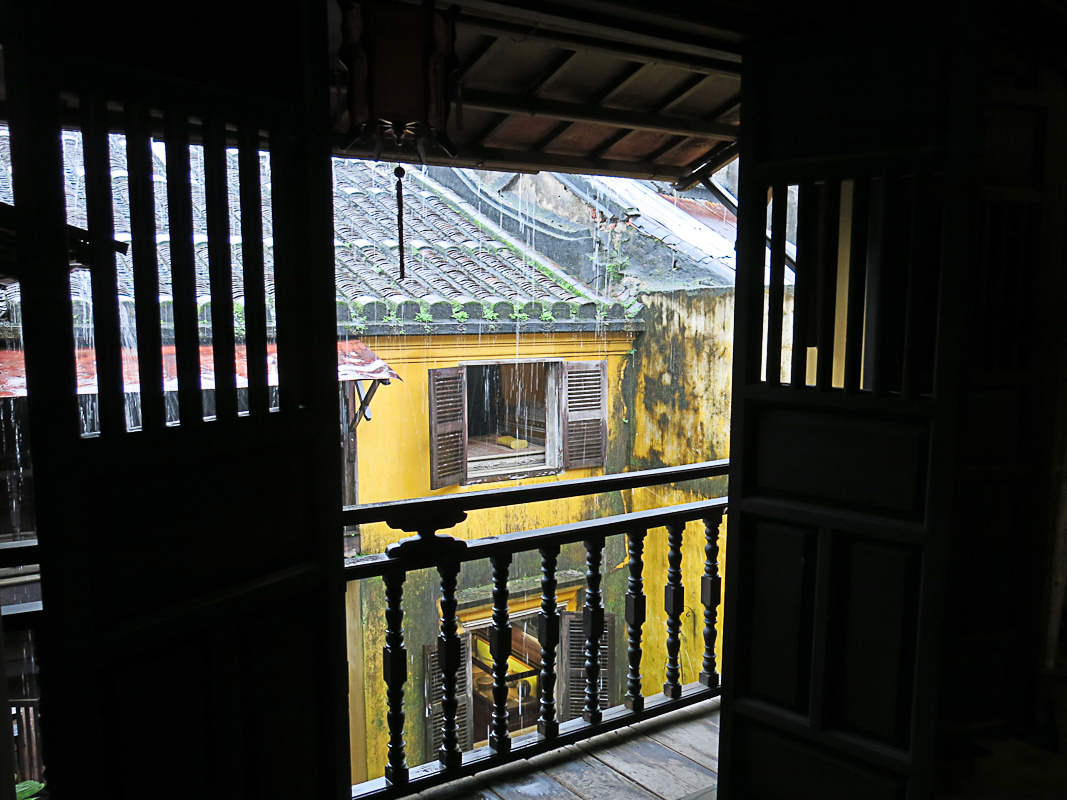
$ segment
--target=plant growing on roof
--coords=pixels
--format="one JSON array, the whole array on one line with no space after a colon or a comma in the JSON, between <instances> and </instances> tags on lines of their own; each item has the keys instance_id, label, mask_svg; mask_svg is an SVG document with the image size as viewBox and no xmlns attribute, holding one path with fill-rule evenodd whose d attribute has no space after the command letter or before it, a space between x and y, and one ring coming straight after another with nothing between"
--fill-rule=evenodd
<instances>
[{"instance_id":1,"label":"plant growing on roof","mask_svg":"<svg viewBox=\"0 0 1067 800\"><path fill-rule=\"evenodd\" d=\"M419 301L419 311L416 313L415 320L424 323L429 323L433 321L433 318L425 301Z\"/></svg>"},{"instance_id":2,"label":"plant growing on roof","mask_svg":"<svg viewBox=\"0 0 1067 800\"><path fill-rule=\"evenodd\" d=\"M547 307L542 312L539 318L541 321L548 322L553 322L554 318L551 312Z\"/></svg>"},{"instance_id":3,"label":"plant growing on roof","mask_svg":"<svg viewBox=\"0 0 1067 800\"><path fill-rule=\"evenodd\" d=\"M387 313L381 322L391 325L399 325L401 322L397 314L398 308L398 304L392 300L386 299L385 301L387 309Z\"/></svg>"},{"instance_id":4,"label":"plant growing on roof","mask_svg":"<svg viewBox=\"0 0 1067 800\"><path fill-rule=\"evenodd\" d=\"M462 324L467 322L469 318L469 313L463 310L461 304L457 301L453 301L451 305L453 310L453 318Z\"/></svg>"},{"instance_id":5,"label":"plant growing on roof","mask_svg":"<svg viewBox=\"0 0 1067 800\"><path fill-rule=\"evenodd\" d=\"M529 320L529 315L523 309L522 303L514 302L512 312L509 316L511 319L517 322L524 322Z\"/></svg>"},{"instance_id":6,"label":"plant growing on roof","mask_svg":"<svg viewBox=\"0 0 1067 800\"><path fill-rule=\"evenodd\" d=\"M493 322L499 319L499 315L493 308L491 304L486 303L483 307L484 309L484 318L488 321Z\"/></svg>"}]
</instances>

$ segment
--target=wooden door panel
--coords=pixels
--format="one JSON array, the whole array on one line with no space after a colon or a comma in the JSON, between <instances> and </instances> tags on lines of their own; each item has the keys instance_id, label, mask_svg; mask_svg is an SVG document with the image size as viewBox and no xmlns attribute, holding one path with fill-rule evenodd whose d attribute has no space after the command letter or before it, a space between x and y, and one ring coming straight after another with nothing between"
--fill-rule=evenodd
<instances>
[{"instance_id":1,"label":"wooden door panel","mask_svg":"<svg viewBox=\"0 0 1067 800\"><path fill-rule=\"evenodd\" d=\"M832 618L828 652L828 675L826 687L826 727L852 731L907 750L909 742L911 711L911 687L914 675L917 632L919 548L905 547L839 533L834 544L834 573L838 582L831 599Z\"/></svg>"},{"instance_id":2,"label":"wooden door panel","mask_svg":"<svg viewBox=\"0 0 1067 800\"><path fill-rule=\"evenodd\" d=\"M749 667L741 694L750 694L802 714L807 712L811 649L810 615L813 597L815 532L808 528L755 518L751 518L747 527L752 533L752 574L746 577L755 587L747 604L751 612L746 618L743 637L746 643L741 657Z\"/></svg>"},{"instance_id":3,"label":"wooden door panel","mask_svg":"<svg viewBox=\"0 0 1067 800\"><path fill-rule=\"evenodd\" d=\"M830 754L755 722L745 721L737 730L738 750L744 754L737 766L738 777L746 788L744 797L754 800L857 800L902 800L904 783L901 776L868 767L858 761Z\"/></svg>"},{"instance_id":4,"label":"wooden door panel","mask_svg":"<svg viewBox=\"0 0 1067 800\"><path fill-rule=\"evenodd\" d=\"M759 132L742 141L732 423L731 506L725 615L722 744L719 796L724 800L756 798L923 798L937 752L938 660L952 479L944 467L955 455L956 394L942 394L954 351L945 344L947 276L963 269L961 216L950 217L945 161L939 149L943 83L915 65L938 61L938 36L949 34L936 17L914 38L904 18L886 17L875 30L858 23L848 36L787 37L746 50L745 125ZM789 287L784 262L788 216L778 204L790 195L798 197L792 346L784 345L777 320L784 318ZM903 37L914 56L905 70L890 76L878 52ZM904 132L884 114L890 107L927 108L923 123ZM762 367L780 360L791 365L788 379ZM802 59L798 72L785 66Z\"/></svg>"},{"instance_id":5,"label":"wooden door panel","mask_svg":"<svg viewBox=\"0 0 1067 800\"><path fill-rule=\"evenodd\" d=\"M926 426L922 423L804 410L771 407L758 412L753 422L757 429L757 454L767 454L757 458L754 494L797 499L819 504L918 520L923 512L923 485L928 444Z\"/></svg>"}]
</instances>

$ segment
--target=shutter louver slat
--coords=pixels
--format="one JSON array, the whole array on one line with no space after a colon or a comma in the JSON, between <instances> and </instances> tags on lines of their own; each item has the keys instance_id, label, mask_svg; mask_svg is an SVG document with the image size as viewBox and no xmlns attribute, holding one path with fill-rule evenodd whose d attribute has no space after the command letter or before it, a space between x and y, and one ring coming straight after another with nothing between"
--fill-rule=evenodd
<instances>
[{"instance_id":1,"label":"shutter louver slat","mask_svg":"<svg viewBox=\"0 0 1067 800\"><path fill-rule=\"evenodd\" d=\"M585 706L585 636L581 612L562 612L561 617L560 652L558 662L561 673L559 709L559 721L563 722L581 717ZM604 634L598 656L600 664L600 708L605 709L614 706L614 660L615 638L614 615L606 612L604 620Z\"/></svg>"},{"instance_id":2,"label":"shutter louver slat","mask_svg":"<svg viewBox=\"0 0 1067 800\"><path fill-rule=\"evenodd\" d=\"M606 361L593 362L568 362L563 365L563 388L562 392L564 447L564 467L603 466L606 458L607 432L607 394Z\"/></svg>"},{"instance_id":3,"label":"shutter louver slat","mask_svg":"<svg viewBox=\"0 0 1067 800\"><path fill-rule=\"evenodd\" d=\"M438 666L437 644L423 645L426 707L424 739L427 761L435 761L441 744L444 719L442 702L443 690L442 674ZM473 708L471 690L470 635L464 635L461 639L461 665L457 675L457 690L458 703L456 716L458 744L461 750L466 751L473 749Z\"/></svg>"},{"instance_id":4,"label":"shutter louver slat","mask_svg":"<svg viewBox=\"0 0 1067 800\"><path fill-rule=\"evenodd\" d=\"M430 458L430 488L435 489L464 482L467 476L466 386L465 368L459 367L429 370Z\"/></svg>"}]
</instances>

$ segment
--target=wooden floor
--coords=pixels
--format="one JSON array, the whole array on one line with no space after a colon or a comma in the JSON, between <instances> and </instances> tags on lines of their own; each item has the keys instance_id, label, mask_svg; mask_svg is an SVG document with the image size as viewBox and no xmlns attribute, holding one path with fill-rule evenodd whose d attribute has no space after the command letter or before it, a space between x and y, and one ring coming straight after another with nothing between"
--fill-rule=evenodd
<instances>
[{"instance_id":1,"label":"wooden floor","mask_svg":"<svg viewBox=\"0 0 1067 800\"><path fill-rule=\"evenodd\" d=\"M717 779L719 726L719 703L716 699L597 737L576 745L499 768L415 795L422 800L525 800L532 797L541 800L715 800Z\"/></svg>"}]
</instances>

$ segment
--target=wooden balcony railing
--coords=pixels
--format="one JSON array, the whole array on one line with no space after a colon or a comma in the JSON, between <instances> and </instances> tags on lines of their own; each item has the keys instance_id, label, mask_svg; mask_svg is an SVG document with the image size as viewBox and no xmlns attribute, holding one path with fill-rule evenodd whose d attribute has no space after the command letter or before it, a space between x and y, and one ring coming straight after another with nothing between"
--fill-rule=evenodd
<instances>
[{"instance_id":1,"label":"wooden balcony railing","mask_svg":"<svg viewBox=\"0 0 1067 800\"><path fill-rule=\"evenodd\" d=\"M384 777L353 786L353 797L399 797L502 764L526 758L719 695L719 679L715 669L715 616L720 594L718 571L718 530L728 503L725 497L466 541L439 533L463 521L468 511L552 500L727 475L728 461L720 460L677 467L348 508L344 509L345 525L385 522L391 527L417 534L390 546L385 554L364 556L345 568L348 581L381 577L386 585L384 668L389 739ZM437 654L443 689L441 743L437 761L409 769L405 745L404 689L409 675L403 623L404 582L409 571L434 567L439 574L441 615ZM463 753L457 735L457 676L461 659L456 586L462 563L487 558L492 562L493 610L489 639L492 656L492 720L488 746ZM540 709L537 732L511 738L508 727L508 661L513 643L508 604L509 569L515 553L538 550L541 561L541 608L537 635L541 644ZM560 641L560 621L556 593L556 566L562 545L583 542L586 554L586 586L583 619L585 670L585 702L581 718L561 722L556 708L557 652ZM627 632L627 689L623 705L602 709L599 685L600 649L606 645L601 569L606 536L627 535L629 576L625 601ZM667 659L662 694L645 697L642 670L642 637L646 616L643 567L644 540L648 530L663 527L668 531L668 567L664 589ZM687 523L699 520L704 522L705 547L700 599L704 609L703 660L698 683L680 684L681 620L685 607L682 562L683 533Z\"/></svg>"}]
</instances>

